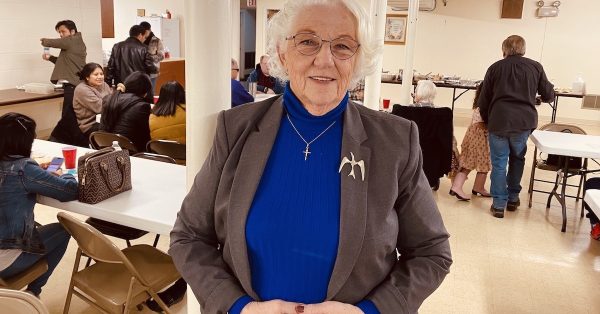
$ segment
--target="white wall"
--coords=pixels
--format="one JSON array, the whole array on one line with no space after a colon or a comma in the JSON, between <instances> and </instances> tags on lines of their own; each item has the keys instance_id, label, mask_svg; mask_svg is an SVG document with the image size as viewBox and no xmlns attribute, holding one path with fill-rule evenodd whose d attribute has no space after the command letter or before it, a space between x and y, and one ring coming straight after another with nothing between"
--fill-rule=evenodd
<instances>
[{"instance_id":1,"label":"white wall","mask_svg":"<svg viewBox=\"0 0 600 314\"><path fill-rule=\"evenodd\" d=\"M527 43L526 57L542 62L549 79L554 80L556 87L570 87L577 73L581 73L586 82L587 92L600 94L600 59L598 55L600 48L600 37L595 33L600 27L600 21L595 14L600 11L600 1L590 0L578 0L562 1L558 17L539 19L534 16L537 1L529 0L525 1L522 19L500 19L500 13L502 0L468 0L448 1L448 5L444 8L442 1L438 0L438 6L434 12L420 12L418 24L414 68L424 75L428 72L459 75L463 78L482 79L489 65L502 57L501 48L501 41L511 34L518 34L524 37ZM581 99L561 98L558 113L558 122L562 117L567 118L600 121L600 111L580 109ZM283 0L257 0L257 58L264 53L266 10L282 8ZM386 45L384 50L383 69L395 72L404 66L404 46ZM382 84L382 98L399 99L399 85ZM436 104L450 106L452 92L451 89L439 89ZM457 101L457 107L466 110L471 107L474 92L469 92ZM539 109L540 115L550 116L549 106L543 104ZM370 0L359 0L365 9L369 10Z\"/></svg>"},{"instance_id":2,"label":"white wall","mask_svg":"<svg viewBox=\"0 0 600 314\"><path fill-rule=\"evenodd\" d=\"M44 37L49 38L59 38L54 28L57 22L61 20L70 19L74 21L82 35L87 48L87 62L102 63L102 54L100 10L100 0L56 0L50 1L28 0L0 0L0 29L4 30L3 35L3 42L0 46L0 89L14 88L16 86L31 82L49 82L54 65L50 62L42 60L42 54L43 50L39 39ZM51 54L58 55L59 50L51 49Z\"/></svg>"},{"instance_id":3,"label":"white wall","mask_svg":"<svg viewBox=\"0 0 600 314\"><path fill-rule=\"evenodd\" d=\"M137 9L145 9L145 15L150 16L153 14L161 15L165 13L167 9L171 12L173 18L178 18L180 22L180 47L181 57L184 57L185 45L184 8L184 0L114 0L114 16L115 38L106 38L102 39L102 49L110 51L115 43L125 40L129 37L129 29L136 24Z\"/></svg>"}]
</instances>

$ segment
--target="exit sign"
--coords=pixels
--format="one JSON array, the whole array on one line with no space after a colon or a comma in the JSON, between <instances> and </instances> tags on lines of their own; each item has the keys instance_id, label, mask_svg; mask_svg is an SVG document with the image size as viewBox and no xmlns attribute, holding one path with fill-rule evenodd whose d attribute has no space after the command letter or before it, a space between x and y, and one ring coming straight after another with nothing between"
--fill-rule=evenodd
<instances>
[{"instance_id":1,"label":"exit sign","mask_svg":"<svg viewBox=\"0 0 600 314\"><path fill-rule=\"evenodd\" d=\"M250 7L256 7L256 0L247 0L247 6Z\"/></svg>"}]
</instances>

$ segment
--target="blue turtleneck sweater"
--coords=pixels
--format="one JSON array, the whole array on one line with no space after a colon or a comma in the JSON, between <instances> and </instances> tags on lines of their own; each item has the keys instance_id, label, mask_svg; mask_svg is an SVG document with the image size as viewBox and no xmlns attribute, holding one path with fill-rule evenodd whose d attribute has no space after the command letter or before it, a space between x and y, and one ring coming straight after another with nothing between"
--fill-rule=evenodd
<instances>
[{"instance_id":1,"label":"blue turtleneck sweater","mask_svg":"<svg viewBox=\"0 0 600 314\"><path fill-rule=\"evenodd\" d=\"M321 303L325 300L328 286L336 259L339 240L340 200L340 177L338 170L341 155L343 114L347 107L348 95L344 97L338 106L323 116L313 116L304 107L293 93L288 84L283 96L284 113L277 135L246 221L246 238L253 288L262 301L277 299L307 304ZM240 313L242 308L252 300L248 295L236 300L229 313ZM310 142L331 125L331 127L310 145L310 153L305 161L305 143L294 129L292 123L305 140ZM357 304L365 313L379 313L371 301L363 301Z\"/></svg>"}]
</instances>

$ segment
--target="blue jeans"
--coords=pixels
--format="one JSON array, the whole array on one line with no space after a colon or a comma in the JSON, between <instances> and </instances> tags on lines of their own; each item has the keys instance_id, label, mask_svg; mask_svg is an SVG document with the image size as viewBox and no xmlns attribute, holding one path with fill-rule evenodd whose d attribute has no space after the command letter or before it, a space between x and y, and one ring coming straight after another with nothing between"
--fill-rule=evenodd
<instances>
[{"instance_id":1,"label":"blue jeans","mask_svg":"<svg viewBox=\"0 0 600 314\"><path fill-rule=\"evenodd\" d=\"M489 137L490 155L492 167L491 176L491 187L490 192L493 198L493 207L499 209L504 209L509 201L514 202L519 199L519 194L522 188L520 184L524 168L525 160L525 156L527 149L527 141L531 131L525 131L508 136L501 136L493 133L489 133Z\"/></svg>"},{"instance_id":2,"label":"blue jeans","mask_svg":"<svg viewBox=\"0 0 600 314\"><path fill-rule=\"evenodd\" d=\"M47 282L53 271L60 261L65 252L69 242L70 236L62 227L59 223L54 223L42 226L37 229L46 249L46 254L42 255L23 252L9 267L0 272L0 277L5 278L9 278L26 270L44 257L47 260L48 270L42 275L28 285L27 290L33 292L37 297L41 292L43 287Z\"/></svg>"}]
</instances>

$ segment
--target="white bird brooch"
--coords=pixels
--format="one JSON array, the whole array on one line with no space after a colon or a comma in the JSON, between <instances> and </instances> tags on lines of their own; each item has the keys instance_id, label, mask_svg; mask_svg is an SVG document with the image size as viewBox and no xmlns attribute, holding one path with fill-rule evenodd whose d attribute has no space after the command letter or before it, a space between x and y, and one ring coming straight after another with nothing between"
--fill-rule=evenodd
<instances>
[{"instance_id":1,"label":"white bird brooch","mask_svg":"<svg viewBox=\"0 0 600 314\"><path fill-rule=\"evenodd\" d=\"M352 176L355 180L356 179L354 170L354 166L358 165L360 168L362 177L362 181L364 181L365 175L365 169L364 162L363 160L357 161L356 162L355 157L351 151L351 160L344 156L342 160L339 168L338 173L341 173L342 168L343 169L344 165L349 164L351 165L351 170L348 176Z\"/></svg>"}]
</instances>

